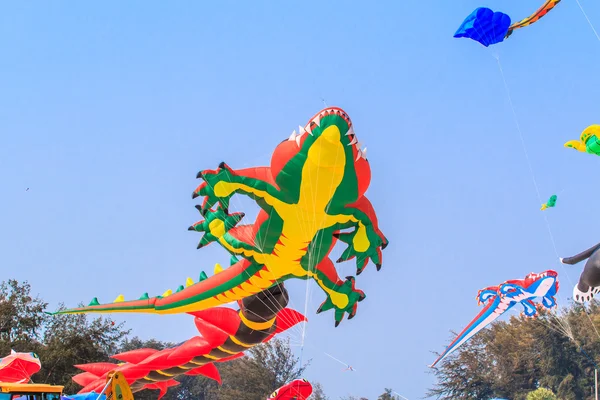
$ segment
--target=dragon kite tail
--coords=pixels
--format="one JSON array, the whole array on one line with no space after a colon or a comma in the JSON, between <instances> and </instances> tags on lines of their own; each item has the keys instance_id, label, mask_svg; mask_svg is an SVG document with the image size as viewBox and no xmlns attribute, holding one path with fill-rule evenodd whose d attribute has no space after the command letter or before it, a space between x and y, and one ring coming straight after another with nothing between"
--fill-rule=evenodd
<instances>
[{"instance_id":1,"label":"dragon kite tail","mask_svg":"<svg viewBox=\"0 0 600 400\"><path fill-rule=\"evenodd\" d=\"M190 313L228 304L261 292L276 284L276 280L262 265L250 262L244 259L237 261L236 257L232 257L233 265L225 269L218 264L215 265L213 276L209 277L203 270L200 274L199 281L195 283L190 277L186 279L185 285L180 285L175 292L168 290L159 296L149 297L146 292L138 300L125 300L124 295L119 295L113 302L101 304L95 296L87 306L61 310L51 314L110 313L139 313L162 314Z\"/></svg>"},{"instance_id":2,"label":"dragon kite tail","mask_svg":"<svg viewBox=\"0 0 600 400\"><path fill-rule=\"evenodd\" d=\"M75 366L85 372L73 377L75 382L85 387L79 393L86 393L103 387L108 374L113 371L120 371L128 381L134 393L146 389L160 390L159 398L165 394L168 388L178 384L175 378L182 375L202 375L221 383L221 379L214 363L232 360L243 356L245 351L270 340L276 335L301 322L307 321L303 315L294 310L286 308L289 299L287 291L281 283L269 289L240 301L240 307L237 311L229 308L220 307L191 313L194 317L195 324L201 335L173 347L161 350L149 349L139 349L115 355L113 358L123 362L122 364L104 363L85 364Z\"/></svg>"}]
</instances>

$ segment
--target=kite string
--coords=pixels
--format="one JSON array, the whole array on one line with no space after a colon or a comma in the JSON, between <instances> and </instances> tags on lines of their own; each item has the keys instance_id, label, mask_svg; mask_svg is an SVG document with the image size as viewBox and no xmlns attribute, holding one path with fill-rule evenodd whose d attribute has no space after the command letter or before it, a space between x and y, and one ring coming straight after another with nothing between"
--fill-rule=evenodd
<instances>
[{"instance_id":1,"label":"kite string","mask_svg":"<svg viewBox=\"0 0 600 400\"><path fill-rule=\"evenodd\" d=\"M521 128L515 109L510 91L507 83L501 63L499 55L494 55L498 65L507 95L514 119L521 142L527 161L530 173L537 195L539 203L542 203L542 199L529 155L526 146ZM556 250L556 246L554 246L555 251L557 258L560 258ZM555 241L552 239L553 245Z\"/></svg>"},{"instance_id":2,"label":"kite string","mask_svg":"<svg viewBox=\"0 0 600 400\"><path fill-rule=\"evenodd\" d=\"M579 0L575 0L578 5L582 13L586 19L590 27L594 33L599 42L600 40L600 36L593 25L584 9L583 8Z\"/></svg>"},{"instance_id":3,"label":"kite string","mask_svg":"<svg viewBox=\"0 0 600 400\"><path fill-rule=\"evenodd\" d=\"M535 188L539 203L542 203L542 199L540 193L539 188L525 142L520 124L516 112L509 87L498 55L493 55L497 62L507 95L517 129L526 158L533 183ZM544 214L544 218L555 254L571 286L573 286L573 283L560 259L555 240L549 221L546 215ZM597 336L600 338L600 333L594 324L589 314L585 312Z\"/></svg>"}]
</instances>

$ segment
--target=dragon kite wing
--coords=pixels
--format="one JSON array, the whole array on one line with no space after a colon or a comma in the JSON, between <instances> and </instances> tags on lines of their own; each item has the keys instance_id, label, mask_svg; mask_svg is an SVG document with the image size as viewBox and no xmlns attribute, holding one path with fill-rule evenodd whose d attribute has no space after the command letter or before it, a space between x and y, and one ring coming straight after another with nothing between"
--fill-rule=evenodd
<instances>
[{"instance_id":1,"label":"dragon kite wing","mask_svg":"<svg viewBox=\"0 0 600 400\"><path fill-rule=\"evenodd\" d=\"M537 298L542 298L542 306L548 308L554 307L556 303L555 297L559 286L556 271L548 270L539 274L532 273L527 275L524 279L507 281L498 286L488 287L479 291L477 297L479 304L487 303L481 311L463 330L435 361L430 367L432 368L476 334L517 304L523 304L524 312L527 317L535 317L537 312L532 299Z\"/></svg>"}]
</instances>

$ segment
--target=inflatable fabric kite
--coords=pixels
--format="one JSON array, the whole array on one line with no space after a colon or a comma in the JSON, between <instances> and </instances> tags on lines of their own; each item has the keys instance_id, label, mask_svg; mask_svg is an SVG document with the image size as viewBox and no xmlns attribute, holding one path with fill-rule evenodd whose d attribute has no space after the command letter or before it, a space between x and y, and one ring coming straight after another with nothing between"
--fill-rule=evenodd
<instances>
[{"instance_id":1,"label":"inflatable fabric kite","mask_svg":"<svg viewBox=\"0 0 600 400\"><path fill-rule=\"evenodd\" d=\"M28 383L30 380L32 375L38 372L41 368L41 364L38 356L34 353L19 353L11 350L11 354L3 358L0 358L0 382L11 383Z\"/></svg>"},{"instance_id":2,"label":"inflatable fabric kite","mask_svg":"<svg viewBox=\"0 0 600 400\"><path fill-rule=\"evenodd\" d=\"M490 45L501 42L512 34L514 30L531 25L536 22L544 16L558 4L562 0L547 0L537 11L528 17L518 22L511 25L511 19L508 15L501 12L495 12L488 8L482 7L478 8L465 19L454 35L455 39L465 37L476 41L487 47Z\"/></svg>"},{"instance_id":3,"label":"inflatable fabric kite","mask_svg":"<svg viewBox=\"0 0 600 400\"><path fill-rule=\"evenodd\" d=\"M573 299L579 303L583 303L592 299L600 290L600 252L597 251L600 249L600 243L575 256L567 258L561 258L561 263L566 264L573 265L587 259L583 272L581 274L578 282L573 289Z\"/></svg>"},{"instance_id":4,"label":"inflatable fabric kite","mask_svg":"<svg viewBox=\"0 0 600 400\"><path fill-rule=\"evenodd\" d=\"M546 210L546 209L555 207L557 199L557 195L552 195L547 202L541 206L541 211Z\"/></svg>"},{"instance_id":5,"label":"inflatable fabric kite","mask_svg":"<svg viewBox=\"0 0 600 400\"><path fill-rule=\"evenodd\" d=\"M306 400L311 395L313 390L312 386L308 380L304 379L297 379L278 389L269 396L266 400Z\"/></svg>"},{"instance_id":6,"label":"inflatable fabric kite","mask_svg":"<svg viewBox=\"0 0 600 400\"><path fill-rule=\"evenodd\" d=\"M95 392L91 392L89 393L79 394L67 396L61 396L61 400L106 400L106 395L102 394L99 398L99 394Z\"/></svg>"},{"instance_id":7,"label":"inflatable fabric kite","mask_svg":"<svg viewBox=\"0 0 600 400\"><path fill-rule=\"evenodd\" d=\"M201 335L193 338L174 347L165 349L161 351L153 349L139 349L112 356L123 364L103 363L94 363L75 366L84 372L73 377L73 381L85 387L78 393L101 392L106 383L107 376L111 371L121 372L134 393L146 389L160 390L159 399L163 397L169 388L178 384L174 378L179 375L203 375L221 383L220 375L214 363L228 361L243 356L243 352L261 343L269 341L276 335L307 319L303 315L293 310L285 308L289 300L287 290L280 284L258 294L245 298L239 302L240 308L237 312L232 308L219 307L191 313L195 318L195 323Z\"/></svg>"},{"instance_id":8,"label":"inflatable fabric kite","mask_svg":"<svg viewBox=\"0 0 600 400\"><path fill-rule=\"evenodd\" d=\"M481 311L463 330L430 367L433 367L457 349L473 336L514 306L518 304L523 305L525 317L537 317L537 309L533 299L542 298L541 306L548 308L556 306L555 296L559 290L558 273L552 270L548 270L540 274L530 273L522 280L510 280L498 286L488 287L479 291L477 296L478 304L487 303Z\"/></svg>"},{"instance_id":9,"label":"inflatable fabric kite","mask_svg":"<svg viewBox=\"0 0 600 400\"><path fill-rule=\"evenodd\" d=\"M86 307L60 311L58 313L104 312L141 312L165 314L200 311L249 297L289 278L314 279L327 296L316 313L333 309L337 327L347 312L350 318L355 316L358 302L365 298L365 294L355 287L355 278L351 276L340 279L329 255L338 239L349 245L337 262L357 258L357 275L361 273L370 259L380 269L382 262L382 251L389 243L379 228L376 213L365 194L370 184L371 172L365 149L358 141L350 117L341 108L329 107L322 110L278 145L273 154L270 166L234 170L223 162L216 170L202 170L197 176L205 181L193 193L193 198L204 196L203 204L197 207L205 219L192 225L189 230L203 232L198 249L215 241L235 257L242 257L225 270L218 267L215 275L197 283L189 282L187 287L180 286L176 293L167 292L162 296L149 298L146 293L139 300L125 301L121 295L112 304L101 304L95 299ZM238 225L244 213L228 213L229 203L234 194L243 194L255 200L261 209L255 223L247 225Z\"/></svg>"},{"instance_id":10,"label":"inflatable fabric kite","mask_svg":"<svg viewBox=\"0 0 600 400\"><path fill-rule=\"evenodd\" d=\"M572 148L578 151L596 155L600 155L600 125L591 125L584 130L581 135L579 140L573 140L565 143L564 147Z\"/></svg>"}]
</instances>

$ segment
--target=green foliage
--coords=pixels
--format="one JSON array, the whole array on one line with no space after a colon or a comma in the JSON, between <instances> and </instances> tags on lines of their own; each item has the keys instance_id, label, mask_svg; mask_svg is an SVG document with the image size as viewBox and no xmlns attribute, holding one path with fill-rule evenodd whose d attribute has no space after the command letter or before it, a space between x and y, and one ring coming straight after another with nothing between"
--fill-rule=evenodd
<instances>
[{"instance_id":1,"label":"green foliage","mask_svg":"<svg viewBox=\"0 0 600 400\"><path fill-rule=\"evenodd\" d=\"M386 388L383 394L380 395L377 400L400 400L400 397L394 394L392 389Z\"/></svg>"},{"instance_id":2,"label":"green foliage","mask_svg":"<svg viewBox=\"0 0 600 400\"><path fill-rule=\"evenodd\" d=\"M123 329L123 324L115 325L112 320L100 317L89 321L86 315L61 315L50 318L45 325L45 333L43 339L43 347L39 350L38 354L42 363L42 370L36 375L37 379L44 383L48 383L65 385L65 392L74 393L81 388L69 378L82 371L75 369L74 365L100 361L108 361L110 356L118 351L120 342L129 332Z\"/></svg>"},{"instance_id":3,"label":"green foliage","mask_svg":"<svg viewBox=\"0 0 600 400\"><path fill-rule=\"evenodd\" d=\"M48 304L39 299L31 297L31 286L26 282L20 283L14 280L0 283L0 357L6 355L13 349L18 352L36 352L42 363L42 369L31 378L36 382L65 385L65 392L76 392L79 388L70 378L81 371L75 368L75 364L103 361L108 361L109 355L114 353L119 347L119 343L129 333L120 325L115 325L111 319L99 318L89 321L85 315L66 315L49 317L44 311Z\"/></svg>"},{"instance_id":4,"label":"green foliage","mask_svg":"<svg viewBox=\"0 0 600 400\"><path fill-rule=\"evenodd\" d=\"M215 399L224 400L235 400L243 398L250 400L263 400L275 390L287 383L301 377L308 364L300 365L299 358L294 357L288 340L274 339L249 350L246 357L218 365L224 384L219 388L212 388L211 393Z\"/></svg>"},{"instance_id":5,"label":"green foliage","mask_svg":"<svg viewBox=\"0 0 600 400\"><path fill-rule=\"evenodd\" d=\"M39 343L42 333L43 325L47 318L44 310L48 304L37 298L33 299L30 295L30 286L26 281L22 284L14 280L0 283L0 350L3 354L10 350L10 346L17 346L21 344L25 345L32 342Z\"/></svg>"},{"instance_id":6,"label":"green foliage","mask_svg":"<svg viewBox=\"0 0 600 400\"><path fill-rule=\"evenodd\" d=\"M527 394L526 400L558 400L558 398L551 390L544 388L540 388L536 390Z\"/></svg>"},{"instance_id":7,"label":"green foliage","mask_svg":"<svg viewBox=\"0 0 600 400\"><path fill-rule=\"evenodd\" d=\"M564 310L559 314L542 311L537 319L513 316L508 321L495 323L488 329L481 331L433 370L438 381L426 395L440 399L473 399L506 398L514 400L525 400L530 393L541 387L551 390L562 400L592 400L591 389L594 383L593 363L587 356L597 359L600 354L600 343L595 329L600 329L600 309L597 302L592 302L587 312L581 305L574 304Z\"/></svg>"}]
</instances>

